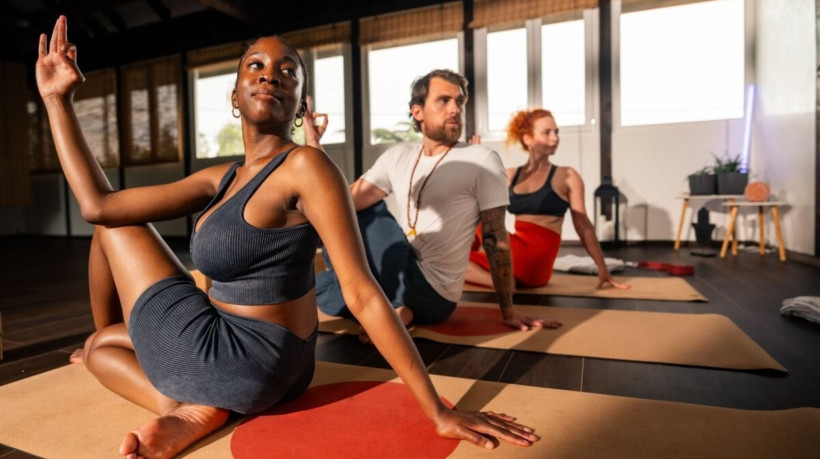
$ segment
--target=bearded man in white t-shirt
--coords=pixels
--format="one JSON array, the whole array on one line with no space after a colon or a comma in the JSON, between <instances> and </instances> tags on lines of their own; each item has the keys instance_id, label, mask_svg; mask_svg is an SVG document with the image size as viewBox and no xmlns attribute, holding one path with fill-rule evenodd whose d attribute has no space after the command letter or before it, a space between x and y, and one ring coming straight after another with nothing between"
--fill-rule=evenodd
<instances>
[{"instance_id":1,"label":"bearded man in white t-shirt","mask_svg":"<svg viewBox=\"0 0 820 459\"><path fill-rule=\"evenodd\" d=\"M483 245L487 253L504 323L513 328L527 330L531 327L558 328L559 322L517 314L512 303L513 283L509 238L505 225L505 214L508 203L507 180L502 161L496 152L483 146L460 142L464 106L468 99L467 82L463 76L448 70L435 70L413 82L410 104L410 114L416 131L422 133L422 142L398 144L382 154L371 168L350 187L370 268L404 325L442 322L451 314L461 296L470 249L477 224L481 223ZM328 270L317 274L316 294L320 310L332 316L350 316L341 293L349 290L340 285L332 266L332 259L324 258ZM383 199L394 193L398 208L397 219L388 211ZM306 125L313 126L310 113ZM308 139L319 138L308 133Z\"/></svg>"}]
</instances>

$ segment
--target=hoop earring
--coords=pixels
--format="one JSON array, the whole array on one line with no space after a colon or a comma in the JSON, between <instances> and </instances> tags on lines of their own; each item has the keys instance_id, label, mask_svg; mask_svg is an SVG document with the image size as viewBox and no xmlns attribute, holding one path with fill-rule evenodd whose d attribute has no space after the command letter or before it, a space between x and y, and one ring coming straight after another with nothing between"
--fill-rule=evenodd
<instances>
[{"instance_id":1,"label":"hoop earring","mask_svg":"<svg viewBox=\"0 0 820 459\"><path fill-rule=\"evenodd\" d=\"M304 122L302 117L300 116L299 116L295 118L293 123L295 127L297 127L298 128L303 126ZM298 125L297 123L298 120Z\"/></svg>"},{"instance_id":2,"label":"hoop earring","mask_svg":"<svg viewBox=\"0 0 820 459\"><path fill-rule=\"evenodd\" d=\"M231 112L233 117L239 119L241 115L241 114L238 107L236 106L234 106Z\"/></svg>"}]
</instances>

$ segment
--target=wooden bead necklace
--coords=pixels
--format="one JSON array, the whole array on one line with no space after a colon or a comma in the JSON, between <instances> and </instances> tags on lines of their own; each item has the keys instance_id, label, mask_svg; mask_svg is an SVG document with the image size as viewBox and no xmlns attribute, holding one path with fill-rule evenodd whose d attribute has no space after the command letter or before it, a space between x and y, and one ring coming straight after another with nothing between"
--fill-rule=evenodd
<instances>
[{"instance_id":1,"label":"wooden bead necklace","mask_svg":"<svg viewBox=\"0 0 820 459\"><path fill-rule=\"evenodd\" d=\"M409 185L406 212L407 222L410 229L406 234L408 238L414 238L417 234L416 229L421 203L422 194L427 182L435 170L452 148L451 144L436 162L431 170L425 178L420 187L416 202L415 214L411 224L410 213L410 203L412 199L413 181L414 175L424 149L423 145L422 145L411 173Z\"/></svg>"}]
</instances>

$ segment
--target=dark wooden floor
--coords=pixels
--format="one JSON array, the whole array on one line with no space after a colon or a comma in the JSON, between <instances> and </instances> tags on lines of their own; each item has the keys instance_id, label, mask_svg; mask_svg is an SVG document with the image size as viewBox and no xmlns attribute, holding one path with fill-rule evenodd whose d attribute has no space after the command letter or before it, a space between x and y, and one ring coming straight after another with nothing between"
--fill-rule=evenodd
<instances>
[{"instance_id":1,"label":"dark wooden floor","mask_svg":"<svg viewBox=\"0 0 820 459\"><path fill-rule=\"evenodd\" d=\"M632 247L608 251L606 255L630 261L654 260L695 265L695 275L686 279L711 301L702 303L550 297L527 298L544 306L544 315L549 317L549 306L558 306L689 313L719 313L727 316L790 371L787 375L763 372L736 371L484 349L437 343L419 338L415 342L430 372L434 374L659 400L665 400L744 409L771 410L798 407L820 407L820 325L778 314L783 299L805 295L820 296L820 268L791 261L782 264L774 253L764 256L742 251L737 258L706 258L692 256L687 248L675 253L670 246ZM2 316L5 357L0 363L0 386L66 364L70 351L78 347L93 328L88 303L86 275L88 238L16 237L0 238L0 312ZM317 352L319 360L387 368L386 363L373 347L360 344L355 337L320 334ZM191 266L187 251L187 240L171 240L171 245L186 265ZM0 459L33 457L0 444ZM629 268L626 274L656 276L667 274ZM487 294L465 294L464 300L491 300ZM580 247L566 247L561 253L584 254Z\"/></svg>"}]
</instances>

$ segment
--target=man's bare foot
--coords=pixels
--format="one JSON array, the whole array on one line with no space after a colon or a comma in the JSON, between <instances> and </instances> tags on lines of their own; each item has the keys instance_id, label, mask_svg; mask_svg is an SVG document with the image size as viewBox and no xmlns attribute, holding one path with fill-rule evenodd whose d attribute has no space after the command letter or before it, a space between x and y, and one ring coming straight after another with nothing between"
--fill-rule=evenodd
<instances>
[{"instance_id":1,"label":"man's bare foot","mask_svg":"<svg viewBox=\"0 0 820 459\"><path fill-rule=\"evenodd\" d=\"M119 453L127 459L148 458L171 458L199 439L216 430L226 422L229 414L227 410L201 405L181 405L163 416L156 418L140 427L138 430L128 433L120 445Z\"/></svg>"},{"instance_id":2,"label":"man's bare foot","mask_svg":"<svg viewBox=\"0 0 820 459\"><path fill-rule=\"evenodd\" d=\"M398 314L401 321L404 326L409 328L409 324L412 322L413 316L413 311L405 306L401 306L393 310ZM365 329L360 325L358 335L359 333L359 339L362 343L367 344L371 343L370 339Z\"/></svg>"},{"instance_id":3,"label":"man's bare foot","mask_svg":"<svg viewBox=\"0 0 820 459\"><path fill-rule=\"evenodd\" d=\"M81 348L77 349L75 349L71 354L69 358L70 363L74 364L83 365L84 365L84 350Z\"/></svg>"}]
</instances>

